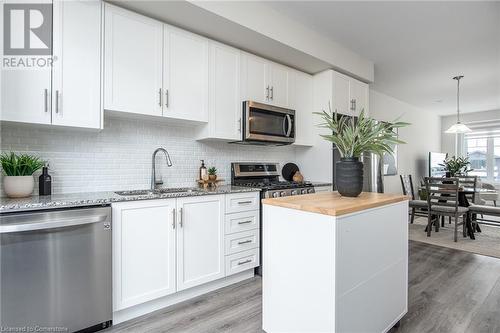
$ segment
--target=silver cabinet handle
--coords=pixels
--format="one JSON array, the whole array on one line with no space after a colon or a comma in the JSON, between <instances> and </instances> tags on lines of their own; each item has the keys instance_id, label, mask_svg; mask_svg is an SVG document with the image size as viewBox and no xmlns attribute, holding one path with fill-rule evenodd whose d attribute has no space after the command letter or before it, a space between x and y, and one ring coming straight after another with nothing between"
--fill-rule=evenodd
<instances>
[{"instance_id":1,"label":"silver cabinet handle","mask_svg":"<svg viewBox=\"0 0 500 333\"><path fill-rule=\"evenodd\" d=\"M242 132L242 120L240 117L238 120L238 131L241 132Z\"/></svg>"},{"instance_id":2,"label":"silver cabinet handle","mask_svg":"<svg viewBox=\"0 0 500 333\"><path fill-rule=\"evenodd\" d=\"M266 88L266 99L269 99L269 95L270 89L269 84Z\"/></svg>"},{"instance_id":3,"label":"silver cabinet handle","mask_svg":"<svg viewBox=\"0 0 500 333\"><path fill-rule=\"evenodd\" d=\"M351 101L351 111L355 111L355 99L351 99L350 103Z\"/></svg>"},{"instance_id":4,"label":"silver cabinet handle","mask_svg":"<svg viewBox=\"0 0 500 333\"><path fill-rule=\"evenodd\" d=\"M274 94L274 89L273 85L270 89L271 95L270 94L270 99L273 100Z\"/></svg>"},{"instance_id":5,"label":"silver cabinet handle","mask_svg":"<svg viewBox=\"0 0 500 333\"><path fill-rule=\"evenodd\" d=\"M250 204L253 202L251 201L241 201L237 203L240 205L245 204Z\"/></svg>"},{"instance_id":6,"label":"silver cabinet handle","mask_svg":"<svg viewBox=\"0 0 500 333\"><path fill-rule=\"evenodd\" d=\"M162 90L160 87L159 92L159 105L161 108L162 104Z\"/></svg>"},{"instance_id":7,"label":"silver cabinet handle","mask_svg":"<svg viewBox=\"0 0 500 333\"><path fill-rule=\"evenodd\" d=\"M48 89L45 89L44 92L44 108L46 114L48 111Z\"/></svg>"},{"instance_id":8,"label":"silver cabinet handle","mask_svg":"<svg viewBox=\"0 0 500 333\"><path fill-rule=\"evenodd\" d=\"M246 220L248 221L242 221L238 222L239 225L244 224L252 223L254 221L250 220Z\"/></svg>"},{"instance_id":9,"label":"silver cabinet handle","mask_svg":"<svg viewBox=\"0 0 500 333\"><path fill-rule=\"evenodd\" d=\"M184 209L180 208L179 213L179 224L182 229L183 226L183 210Z\"/></svg>"},{"instance_id":10,"label":"silver cabinet handle","mask_svg":"<svg viewBox=\"0 0 500 333\"><path fill-rule=\"evenodd\" d=\"M58 113L59 113L59 90L56 90L55 99L55 112Z\"/></svg>"},{"instance_id":11,"label":"silver cabinet handle","mask_svg":"<svg viewBox=\"0 0 500 333\"><path fill-rule=\"evenodd\" d=\"M168 89L166 89L165 96L165 105L168 109L169 105L169 93Z\"/></svg>"},{"instance_id":12,"label":"silver cabinet handle","mask_svg":"<svg viewBox=\"0 0 500 333\"><path fill-rule=\"evenodd\" d=\"M251 240L244 240L246 241L242 241L238 242L238 246L239 245L250 243L253 241Z\"/></svg>"},{"instance_id":13,"label":"silver cabinet handle","mask_svg":"<svg viewBox=\"0 0 500 333\"><path fill-rule=\"evenodd\" d=\"M252 262L252 260L250 259L246 259L248 260L238 262L238 265L241 265Z\"/></svg>"},{"instance_id":14,"label":"silver cabinet handle","mask_svg":"<svg viewBox=\"0 0 500 333\"><path fill-rule=\"evenodd\" d=\"M176 223L176 211L174 208L172 211L172 228L175 229Z\"/></svg>"},{"instance_id":15,"label":"silver cabinet handle","mask_svg":"<svg viewBox=\"0 0 500 333\"><path fill-rule=\"evenodd\" d=\"M357 100L356 99L352 100L354 101L354 109L352 110L356 110L357 108Z\"/></svg>"}]
</instances>

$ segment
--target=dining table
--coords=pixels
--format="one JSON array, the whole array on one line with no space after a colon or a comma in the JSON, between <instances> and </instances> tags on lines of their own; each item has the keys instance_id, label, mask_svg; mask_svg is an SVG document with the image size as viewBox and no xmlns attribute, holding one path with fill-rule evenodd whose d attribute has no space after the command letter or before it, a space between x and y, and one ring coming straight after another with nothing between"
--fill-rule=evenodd
<instances>
[{"instance_id":1,"label":"dining table","mask_svg":"<svg viewBox=\"0 0 500 333\"><path fill-rule=\"evenodd\" d=\"M471 204L467 197L474 194L479 195L483 193L499 193L495 190L482 188L464 187L459 187L458 192L458 196L459 206L464 207L469 207ZM478 223L475 224L475 228L473 227L472 220L475 219L475 214L467 214L466 220L465 225L466 223L466 230L467 234L471 239L475 239L474 232L481 232L481 229ZM439 219L435 219L437 220L433 223L439 223ZM418 189L422 189L425 190L425 186ZM427 225L425 230L427 233ZM445 199L445 196L442 198ZM433 187L430 188L433 189ZM439 226L436 227L439 228Z\"/></svg>"}]
</instances>

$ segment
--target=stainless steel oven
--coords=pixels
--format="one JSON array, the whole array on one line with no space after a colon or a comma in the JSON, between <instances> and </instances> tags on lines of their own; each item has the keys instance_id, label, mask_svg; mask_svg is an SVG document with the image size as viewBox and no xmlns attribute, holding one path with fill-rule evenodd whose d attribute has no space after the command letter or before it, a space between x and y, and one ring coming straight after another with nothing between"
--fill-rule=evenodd
<instances>
[{"instance_id":1,"label":"stainless steel oven","mask_svg":"<svg viewBox=\"0 0 500 333\"><path fill-rule=\"evenodd\" d=\"M240 143L259 144L283 145L292 144L295 140L295 111L290 109L283 108L251 101L245 101L243 104L243 118L242 129L243 137Z\"/></svg>"}]
</instances>

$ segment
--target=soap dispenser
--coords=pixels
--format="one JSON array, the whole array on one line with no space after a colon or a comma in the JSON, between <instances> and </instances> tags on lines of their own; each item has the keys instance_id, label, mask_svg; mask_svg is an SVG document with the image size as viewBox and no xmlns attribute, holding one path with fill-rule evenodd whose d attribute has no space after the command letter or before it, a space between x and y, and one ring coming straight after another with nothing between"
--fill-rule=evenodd
<instances>
[{"instance_id":1,"label":"soap dispenser","mask_svg":"<svg viewBox=\"0 0 500 333\"><path fill-rule=\"evenodd\" d=\"M51 195L51 177L48 173L48 169L49 167L50 166L46 165L42 167L42 173L39 177L39 195Z\"/></svg>"},{"instance_id":2,"label":"soap dispenser","mask_svg":"<svg viewBox=\"0 0 500 333\"><path fill-rule=\"evenodd\" d=\"M205 168L204 160L201 160L201 165L199 169L199 178L200 180L204 180L208 179L208 174L206 166Z\"/></svg>"}]
</instances>

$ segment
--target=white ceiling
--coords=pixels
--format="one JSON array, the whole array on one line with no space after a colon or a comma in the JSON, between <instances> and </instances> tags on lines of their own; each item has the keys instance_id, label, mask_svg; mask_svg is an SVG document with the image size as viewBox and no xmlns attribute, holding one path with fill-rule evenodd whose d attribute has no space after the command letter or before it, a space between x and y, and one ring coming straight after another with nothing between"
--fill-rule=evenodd
<instances>
[{"instance_id":1,"label":"white ceiling","mask_svg":"<svg viewBox=\"0 0 500 333\"><path fill-rule=\"evenodd\" d=\"M441 114L448 114L456 112L456 82L450 78L458 74L465 76L461 83L461 112L469 112L500 109L500 2L484 2L480 1L460 2L449 2L409 1L389 2L369 1L365 2L351 1L273 1L266 4L367 58L375 62L375 78L374 89L416 106Z\"/></svg>"}]
</instances>

